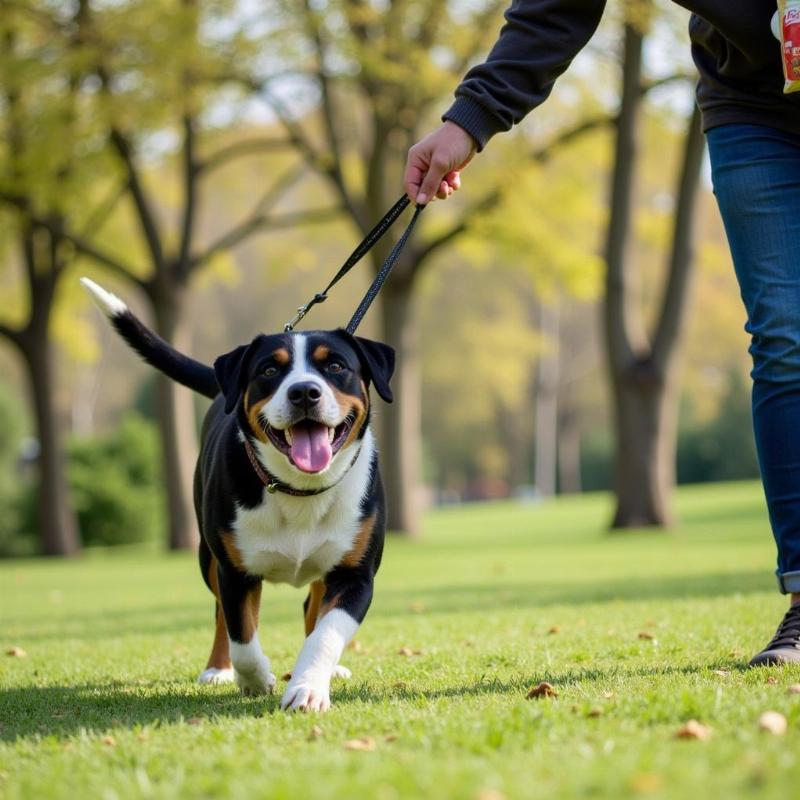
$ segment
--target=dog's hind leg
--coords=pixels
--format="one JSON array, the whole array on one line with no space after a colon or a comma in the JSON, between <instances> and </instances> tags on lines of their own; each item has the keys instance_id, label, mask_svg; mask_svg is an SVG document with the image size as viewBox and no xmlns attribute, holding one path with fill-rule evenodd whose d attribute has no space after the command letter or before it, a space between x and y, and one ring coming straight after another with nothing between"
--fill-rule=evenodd
<instances>
[{"instance_id":1,"label":"dog's hind leg","mask_svg":"<svg viewBox=\"0 0 800 800\"><path fill-rule=\"evenodd\" d=\"M220 599L217 566L217 562L208 549L207 545L201 539L200 552L201 569L207 584L215 597L215 632L213 644L206 668L199 676L198 683L203 684L219 684L230 683L234 681L234 675L230 655L229 641Z\"/></svg>"}]
</instances>

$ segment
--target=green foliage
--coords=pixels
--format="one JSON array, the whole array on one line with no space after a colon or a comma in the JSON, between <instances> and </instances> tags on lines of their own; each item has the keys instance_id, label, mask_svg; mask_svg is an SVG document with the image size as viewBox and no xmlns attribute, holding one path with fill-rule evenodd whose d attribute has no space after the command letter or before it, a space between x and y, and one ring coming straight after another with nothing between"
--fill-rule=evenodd
<instances>
[{"instance_id":1,"label":"green foliage","mask_svg":"<svg viewBox=\"0 0 800 800\"><path fill-rule=\"evenodd\" d=\"M288 715L277 709L280 696L242 697L234 686L198 686L213 633L213 602L191 554L160 557L129 552L83 559L76 563L34 562L0 565L0 641L27 651L25 659L0 655L0 790L5 800L96 798L175 800L194 798L430 800L684 800L703 797L731 800L785 800L792 796L800 763L800 696L786 693L800 678L798 667L746 671L743 663L770 638L787 602L774 590L774 548L758 483L681 489L676 498L681 523L667 535L643 530L610 536L602 530L612 507L608 496L573 498L537 506L501 502L428 514L421 542L389 539L371 609L357 638L362 648L346 651L342 660L355 677L333 683L333 710L324 716ZM305 592L281 585L264 591L260 639L277 675L290 670L303 640L300 608ZM787 715L790 730L780 738L758 731L758 717L769 708ZM709 741L679 741L675 732L692 717L714 730ZM528 688L546 679L558 689L557 698L525 700ZM343 743L366 735L375 740L374 752L349 752ZM410 659L397 654L402 646L421 651Z\"/></svg>"},{"instance_id":2,"label":"green foliage","mask_svg":"<svg viewBox=\"0 0 800 800\"><path fill-rule=\"evenodd\" d=\"M73 439L68 446L68 476L71 501L77 515L83 545L115 545L156 540L163 537L160 451L154 426L140 417L131 414L112 432L99 436ZM36 531L38 498L35 491L28 490L23 509L23 527L29 531Z\"/></svg>"}]
</instances>

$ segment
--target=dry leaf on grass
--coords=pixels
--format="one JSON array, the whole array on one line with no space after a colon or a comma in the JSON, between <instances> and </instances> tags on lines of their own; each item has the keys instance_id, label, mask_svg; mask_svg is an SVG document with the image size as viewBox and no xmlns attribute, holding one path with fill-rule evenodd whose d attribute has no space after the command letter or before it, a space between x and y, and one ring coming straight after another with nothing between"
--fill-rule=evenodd
<instances>
[{"instance_id":1,"label":"dry leaf on grass","mask_svg":"<svg viewBox=\"0 0 800 800\"><path fill-rule=\"evenodd\" d=\"M410 657L422 655L422 651L417 649L413 649L409 647L405 646L399 649L398 654L405 657Z\"/></svg>"},{"instance_id":2,"label":"dry leaf on grass","mask_svg":"<svg viewBox=\"0 0 800 800\"><path fill-rule=\"evenodd\" d=\"M407 688L407 683L403 681L397 681L393 684L393 688L399 689L403 689Z\"/></svg>"},{"instance_id":3,"label":"dry leaf on grass","mask_svg":"<svg viewBox=\"0 0 800 800\"><path fill-rule=\"evenodd\" d=\"M680 739L707 740L711 735L711 728L695 720L689 720L676 732L675 736Z\"/></svg>"},{"instance_id":4,"label":"dry leaf on grass","mask_svg":"<svg viewBox=\"0 0 800 800\"><path fill-rule=\"evenodd\" d=\"M290 672L286 672L281 676L281 680L285 682L287 682L291 680L292 673Z\"/></svg>"},{"instance_id":5,"label":"dry leaf on grass","mask_svg":"<svg viewBox=\"0 0 800 800\"><path fill-rule=\"evenodd\" d=\"M411 613L420 614L418 613L423 613L426 609L425 605L419 601L414 601L409 604L408 609Z\"/></svg>"},{"instance_id":6,"label":"dry leaf on grass","mask_svg":"<svg viewBox=\"0 0 800 800\"><path fill-rule=\"evenodd\" d=\"M639 639L643 640L656 641L656 636L652 633L648 631L641 631L637 634Z\"/></svg>"},{"instance_id":7,"label":"dry leaf on grass","mask_svg":"<svg viewBox=\"0 0 800 800\"><path fill-rule=\"evenodd\" d=\"M195 726L200 725L204 721L202 717L191 717L186 720L187 725Z\"/></svg>"},{"instance_id":8,"label":"dry leaf on grass","mask_svg":"<svg viewBox=\"0 0 800 800\"><path fill-rule=\"evenodd\" d=\"M788 725L786 717L781 713L774 711L766 711L760 715L758 725L760 730L778 736L783 735L787 732Z\"/></svg>"},{"instance_id":9,"label":"dry leaf on grass","mask_svg":"<svg viewBox=\"0 0 800 800\"><path fill-rule=\"evenodd\" d=\"M354 640L350 641L346 648L346 649L350 650L354 652L360 652L364 649L360 641L354 639Z\"/></svg>"},{"instance_id":10,"label":"dry leaf on grass","mask_svg":"<svg viewBox=\"0 0 800 800\"><path fill-rule=\"evenodd\" d=\"M526 696L526 699L540 698L545 697L555 697L559 695L557 691L549 682L540 682L537 686L530 688Z\"/></svg>"},{"instance_id":11,"label":"dry leaf on grass","mask_svg":"<svg viewBox=\"0 0 800 800\"><path fill-rule=\"evenodd\" d=\"M398 739L398 735L396 734L389 734L385 735L384 740L388 743L394 742Z\"/></svg>"},{"instance_id":12,"label":"dry leaf on grass","mask_svg":"<svg viewBox=\"0 0 800 800\"><path fill-rule=\"evenodd\" d=\"M800 694L800 684L794 684L787 687L787 694L793 695L794 694Z\"/></svg>"},{"instance_id":13,"label":"dry leaf on grass","mask_svg":"<svg viewBox=\"0 0 800 800\"><path fill-rule=\"evenodd\" d=\"M777 685L778 683L778 678L774 676L770 676L766 679L766 683L770 685Z\"/></svg>"},{"instance_id":14,"label":"dry leaf on grass","mask_svg":"<svg viewBox=\"0 0 800 800\"><path fill-rule=\"evenodd\" d=\"M729 670L719 669L717 669L712 671L715 675L722 677L727 677L731 674Z\"/></svg>"},{"instance_id":15,"label":"dry leaf on grass","mask_svg":"<svg viewBox=\"0 0 800 800\"><path fill-rule=\"evenodd\" d=\"M492 789L485 789L481 790L477 796L476 800L506 800L506 796L498 790Z\"/></svg>"},{"instance_id":16,"label":"dry leaf on grass","mask_svg":"<svg viewBox=\"0 0 800 800\"><path fill-rule=\"evenodd\" d=\"M615 695L616 694L612 691L605 691L607 692L603 692L602 697L605 699L612 699Z\"/></svg>"},{"instance_id":17,"label":"dry leaf on grass","mask_svg":"<svg viewBox=\"0 0 800 800\"><path fill-rule=\"evenodd\" d=\"M556 625L554 625L548 629L548 634L551 635L557 634L561 632L561 630L560 626Z\"/></svg>"},{"instance_id":18,"label":"dry leaf on grass","mask_svg":"<svg viewBox=\"0 0 800 800\"><path fill-rule=\"evenodd\" d=\"M311 741L320 738L324 735L323 729L318 725L314 725L310 730L308 736L308 740Z\"/></svg>"},{"instance_id":19,"label":"dry leaf on grass","mask_svg":"<svg viewBox=\"0 0 800 800\"><path fill-rule=\"evenodd\" d=\"M376 742L372 737L364 736L355 739L349 740L344 743L344 748L348 750L365 752L374 751L376 748Z\"/></svg>"},{"instance_id":20,"label":"dry leaf on grass","mask_svg":"<svg viewBox=\"0 0 800 800\"><path fill-rule=\"evenodd\" d=\"M23 658L27 656L27 652L20 647L15 646L10 648L6 651L6 655L13 657Z\"/></svg>"},{"instance_id":21,"label":"dry leaf on grass","mask_svg":"<svg viewBox=\"0 0 800 800\"><path fill-rule=\"evenodd\" d=\"M114 737L110 735L103 737L101 741L105 745L111 747L115 747L117 743Z\"/></svg>"},{"instance_id":22,"label":"dry leaf on grass","mask_svg":"<svg viewBox=\"0 0 800 800\"><path fill-rule=\"evenodd\" d=\"M599 707L593 707L587 712L587 716L591 718L596 718L602 716L603 712L603 709Z\"/></svg>"}]
</instances>

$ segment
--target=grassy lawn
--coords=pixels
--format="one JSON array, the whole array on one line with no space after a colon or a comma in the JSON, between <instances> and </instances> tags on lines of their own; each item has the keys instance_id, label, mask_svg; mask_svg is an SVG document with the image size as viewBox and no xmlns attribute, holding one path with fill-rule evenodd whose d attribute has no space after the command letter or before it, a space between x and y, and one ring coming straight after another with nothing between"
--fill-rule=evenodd
<instances>
[{"instance_id":1,"label":"grassy lawn","mask_svg":"<svg viewBox=\"0 0 800 800\"><path fill-rule=\"evenodd\" d=\"M603 527L610 511L608 497L591 496L538 506L499 503L430 513L423 542L389 541L371 613L343 662L355 673L351 682L334 684L332 711L321 717L283 714L276 697L243 700L232 687L200 687L193 682L205 664L212 637L212 603L192 557L94 553L77 563L33 561L0 564L0 798L256 797L261 798L504 798L622 797L687 798L700 789L708 797L792 797L800 780L800 695L787 695L787 686L800 682L800 669L744 671L743 663L770 638L785 606L772 577L774 554L759 485L748 483L680 491L681 525L669 534L637 532L608 536ZM263 598L261 640L278 675L291 668L302 638L300 590L267 587ZM782 738L758 731L760 713L780 710L789 720L789 732ZM713 728L708 741L676 740L675 731L690 718ZM557 687L556 698L526 700L526 690L544 679ZM374 750L349 751L345 741L371 736ZM26 651L25 658L5 655L13 645ZM400 656L401 647L421 651L419 655Z\"/></svg>"}]
</instances>

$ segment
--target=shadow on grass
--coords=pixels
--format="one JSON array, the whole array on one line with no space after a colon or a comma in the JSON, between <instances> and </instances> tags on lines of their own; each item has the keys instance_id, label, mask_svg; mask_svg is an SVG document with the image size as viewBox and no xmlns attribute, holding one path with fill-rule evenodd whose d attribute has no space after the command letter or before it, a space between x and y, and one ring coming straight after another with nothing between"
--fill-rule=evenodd
<instances>
[{"instance_id":1,"label":"shadow on grass","mask_svg":"<svg viewBox=\"0 0 800 800\"><path fill-rule=\"evenodd\" d=\"M763 570L759 570L685 576L629 578L620 579L544 582L536 580L510 583L499 574L491 583L421 586L411 591L381 589L379 577L373 616L414 616L408 607L411 599L424 601L426 615L473 611L495 611L564 605L576 605L668 599L708 598L775 590L774 578ZM160 635L207 628L211 636L213 622L211 602L203 604L153 607L131 610L104 610L55 623L46 615L26 620L25 642L72 639L88 641L119 636L121 631L128 635ZM263 624L301 621L300 610L304 592L298 592L297 610L287 608L283 601L279 612L272 611L267 597L262 602Z\"/></svg>"},{"instance_id":2,"label":"shadow on grass","mask_svg":"<svg viewBox=\"0 0 800 800\"><path fill-rule=\"evenodd\" d=\"M135 688L122 682L71 686L29 687L0 690L0 741L11 742L29 737L64 738L83 732L96 736L113 729L125 728L132 730L149 726L169 726L201 718L213 724L215 720L265 717L279 712L280 689L275 695L261 698L242 698L234 688L208 691L157 683ZM431 689L387 685L383 690L366 686L334 684L332 698L334 705L341 707L358 703L384 704L388 702L448 699L454 700L491 695L513 695L521 699L533 681L531 676L518 675L508 680L483 678L453 686ZM605 688L611 681L645 677L657 678L708 674L711 680L710 664L660 667L571 668L547 671L537 675L534 682L548 680L561 689L589 681ZM733 672L744 668L739 664L725 664Z\"/></svg>"}]
</instances>

